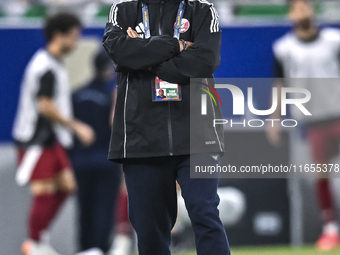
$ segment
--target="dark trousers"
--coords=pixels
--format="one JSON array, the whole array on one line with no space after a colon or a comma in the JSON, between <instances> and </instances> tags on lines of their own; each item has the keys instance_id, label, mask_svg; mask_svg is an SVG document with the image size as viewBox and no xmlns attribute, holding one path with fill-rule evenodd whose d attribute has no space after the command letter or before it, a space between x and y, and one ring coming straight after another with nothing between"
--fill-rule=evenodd
<instances>
[{"instance_id":1,"label":"dark trousers","mask_svg":"<svg viewBox=\"0 0 340 255\"><path fill-rule=\"evenodd\" d=\"M114 209L120 185L121 173L118 165L114 163L110 163L109 167L88 168L76 169L75 171L78 187L79 214L79 223L80 227L79 240L81 251L96 247L101 249L103 252L107 252L111 246L110 238L114 222Z\"/></svg>"},{"instance_id":2,"label":"dark trousers","mask_svg":"<svg viewBox=\"0 0 340 255\"><path fill-rule=\"evenodd\" d=\"M176 181L180 184L183 198L190 217L195 235L195 242L198 255L229 255L230 253L227 237L223 226L220 220L217 207L219 203L219 198L217 194L218 179L190 179L190 156L176 156L174 157L167 157L131 160L126 160L123 164L123 168L128 192L129 206L129 216L132 224L137 233L139 255L170 255L171 230L176 220L177 214L177 204ZM196 155L197 160L201 160L204 156L207 161L211 160L211 165L216 165L216 162L211 159L209 155Z\"/></svg>"}]
</instances>

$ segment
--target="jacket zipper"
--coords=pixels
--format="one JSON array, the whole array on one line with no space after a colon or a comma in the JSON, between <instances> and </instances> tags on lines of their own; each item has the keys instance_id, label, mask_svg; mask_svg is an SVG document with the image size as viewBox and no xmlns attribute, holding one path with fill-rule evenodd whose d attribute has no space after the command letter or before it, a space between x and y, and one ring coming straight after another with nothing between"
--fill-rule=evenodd
<instances>
[{"instance_id":1,"label":"jacket zipper","mask_svg":"<svg viewBox=\"0 0 340 255\"><path fill-rule=\"evenodd\" d=\"M171 116L171 103L169 100L168 105L168 129L169 145L169 155L172 156L173 154L173 138L172 133Z\"/></svg>"},{"instance_id":2,"label":"jacket zipper","mask_svg":"<svg viewBox=\"0 0 340 255\"><path fill-rule=\"evenodd\" d=\"M172 156L173 154L173 140L172 133L171 116L171 105L169 101L168 104L168 122L167 120L168 128L169 146L169 155ZM162 25L163 25L164 7L164 0L161 1L160 11L160 15L159 30L159 35L162 35L163 33Z\"/></svg>"}]
</instances>

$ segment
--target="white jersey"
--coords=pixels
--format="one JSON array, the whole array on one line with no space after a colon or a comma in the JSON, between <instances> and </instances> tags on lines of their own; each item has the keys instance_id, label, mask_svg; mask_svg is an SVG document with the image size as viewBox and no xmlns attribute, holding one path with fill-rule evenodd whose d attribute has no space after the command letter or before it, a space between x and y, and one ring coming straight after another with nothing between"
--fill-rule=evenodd
<instances>
[{"instance_id":1,"label":"white jersey","mask_svg":"<svg viewBox=\"0 0 340 255\"><path fill-rule=\"evenodd\" d=\"M292 33L288 33L274 43L273 48L275 57L283 67L284 75L285 78L340 78L340 63L339 59L340 55L340 30L331 28L325 28L320 30L318 37L314 41L306 42L300 40Z\"/></svg>"},{"instance_id":2,"label":"white jersey","mask_svg":"<svg viewBox=\"0 0 340 255\"><path fill-rule=\"evenodd\" d=\"M47 74L54 79L52 83L43 86L48 86L47 90L51 90L51 97L60 113L66 118L71 118L73 115L72 111L70 90L67 71L63 63L57 60L45 49L41 49L33 56L26 69L22 83L18 109L13 130L13 136L16 141L20 143L29 145L34 144L44 145L51 135L61 143L65 148L72 146L73 140L72 134L69 129L57 124L51 122L40 115L38 109L38 95L42 89L42 78Z\"/></svg>"},{"instance_id":3,"label":"white jersey","mask_svg":"<svg viewBox=\"0 0 340 255\"><path fill-rule=\"evenodd\" d=\"M308 117L309 121L319 121L335 118L340 118L340 106L339 102L340 96L340 30L331 28L324 28L319 31L319 35L310 41L302 41L292 32L288 33L276 41L273 46L274 55L276 63L276 76L282 78L286 79L287 86L302 87L307 89L311 92L312 100L306 105L313 117ZM302 79L294 79L296 78L304 78Z\"/></svg>"}]
</instances>

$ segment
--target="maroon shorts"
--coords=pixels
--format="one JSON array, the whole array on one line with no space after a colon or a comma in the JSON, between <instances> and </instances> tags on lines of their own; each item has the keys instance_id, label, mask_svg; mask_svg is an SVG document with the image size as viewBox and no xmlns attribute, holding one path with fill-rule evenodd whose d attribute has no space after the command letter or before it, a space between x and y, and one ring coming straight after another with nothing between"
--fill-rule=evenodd
<instances>
[{"instance_id":1,"label":"maroon shorts","mask_svg":"<svg viewBox=\"0 0 340 255\"><path fill-rule=\"evenodd\" d=\"M340 133L340 121L335 122L326 126L314 128L310 128L308 132L308 137L311 144L312 154L315 163L326 163L334 157L338 155L339 151Z\"/></svg>"},{"instance_id":2,"label":"maroon shorts","mask_svg":"<svg viewBox=\"0 0 340 255\"><path fill-rule=\"evenodd\" d=\"M70 161L66 152L64 148L56 141L52 147L43 148L40 155L37 159L33 167L33 171L30 178L30 181L37 180L42 180L51 179L55 177L59 173L63 171L70 171L71 167ZM18 157L19 161L19 166L23 159L28 149L20 149Z\"/></svg>"}]
</instances>

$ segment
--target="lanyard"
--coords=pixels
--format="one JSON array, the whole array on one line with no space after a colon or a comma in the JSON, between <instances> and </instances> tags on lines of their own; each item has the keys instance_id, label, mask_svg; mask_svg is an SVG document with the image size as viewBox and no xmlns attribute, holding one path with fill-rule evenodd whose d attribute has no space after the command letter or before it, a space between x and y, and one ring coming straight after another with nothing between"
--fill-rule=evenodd
<instances>
[{"instance_id":1,"label":"lanyard","mask_svg":"<svg viewBox=\"0 0 340 255\"><path fill-rule=\"evenodd\" d=\"M174 38L179 39L180 35L181 24L185 9L185 2L184 0L180 2L179 8L177 14L176 21L174 29ZM145 39L150 38L150 30L149 15L148 6L144 3L142 1L142 5L143 21L144 27Z\"/></svg>"}]
</instances>

